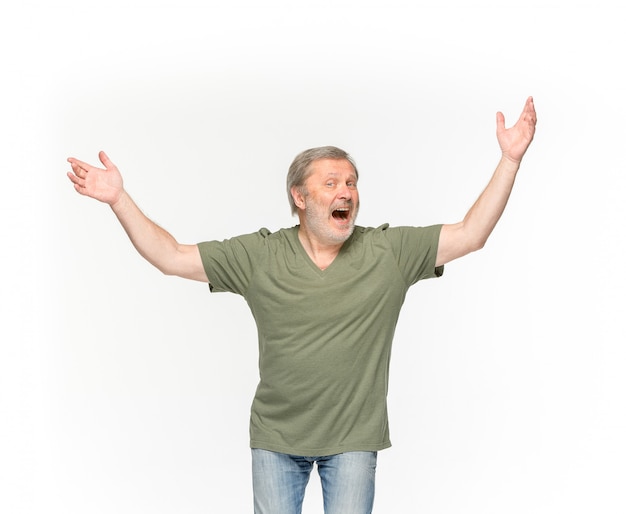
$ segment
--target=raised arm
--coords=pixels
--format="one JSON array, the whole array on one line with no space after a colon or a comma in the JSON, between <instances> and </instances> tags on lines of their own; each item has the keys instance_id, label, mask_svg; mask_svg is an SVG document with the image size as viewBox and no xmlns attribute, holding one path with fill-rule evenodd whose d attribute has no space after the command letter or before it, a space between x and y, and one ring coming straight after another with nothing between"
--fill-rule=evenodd
<instances>
[{"instance_id":1,"label":"raised arm","mask_svg":"<svg viewBox=\"0 0 626 514\"><path fill-rule=\"evenodd\" d=\"M99 152L99 158L105 169L93 166L74 158L69 158L72 170L68 175L78 193L93 198L109 205L125 230L134 246L143 257L165 274L201 281L208 282L197 246L179 244L172 235L145 216L125 190L120 172L104 152Z\"/></svg>"},{"instance_id":2,"label":"raised arm","mask_svg":"<svg viewBox=\"0 0 626 514\"><path fill-rule=\"evenodd\" d=\"M534 136L536 121L536 114L532 97L529 97L519 118L515 125L506 130L503 113L498 112L496 116L496 134L502 153L501 158L490 181L487 186L461 222L443 226L440 236L437 257L437 267L483 247L503 212L513 187L515 179L523 157Z\"/></svg>"}]
</instances>

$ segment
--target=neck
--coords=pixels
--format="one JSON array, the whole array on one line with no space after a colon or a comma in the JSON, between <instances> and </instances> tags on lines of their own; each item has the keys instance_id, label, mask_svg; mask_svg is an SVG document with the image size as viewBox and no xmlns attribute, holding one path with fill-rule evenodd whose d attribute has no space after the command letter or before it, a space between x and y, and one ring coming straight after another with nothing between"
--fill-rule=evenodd
<instances>
[{"instance_id":1,"label":"neck","mask_svg":"<svg viewBox=\"0 0 626 514\"><path fill-rule=\"evenodd\" d=\"M312 233L301 220L298 232L298 236L301 243L306 252L311 259L320 269L324 270L332 263L339 253L344 243L342 242L332 242L326 241Z\"/></svg>"}]
</instances>

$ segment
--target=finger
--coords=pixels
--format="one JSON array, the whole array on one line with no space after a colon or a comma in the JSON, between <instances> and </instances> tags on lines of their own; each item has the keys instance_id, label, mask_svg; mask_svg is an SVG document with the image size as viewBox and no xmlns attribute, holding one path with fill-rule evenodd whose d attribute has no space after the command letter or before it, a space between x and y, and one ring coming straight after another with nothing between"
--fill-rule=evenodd
<instances>
[{"instance_id":1,"label":"finger","mask_svg":"<svg viewBox=\"0 0 626 514\"><path fill-rule=\"evenodd\" d=\"M525 118L532 120L530 121L536 122L536 114L534 106L534 101L532 96L529 96L525 104L524 109L522 113L522 117L527 117Z\"/></svg>"},{"instance_id":2,"label":"finger","mask_svg":"<svg viewBox=\"0 0 626 514\"><path fill-rule=\"evenodd\" d=\"M72 173L68 172L67 175L70 180L74 185L74 187L79 193L84 194L85 180L79 177Z\"/></svg>"},{"instance_id":3,"label":"finger","mask_svg":"<svg viewBox=\"0 0 626 514\"><path fill-rule=\"evenodd\" d=\"M529 111L529 114L534 124L537 122L537 116L534 104L534 100L532 96L528 99L527 103Z\"/></svg>"},{"instance_id":4,"label":"finger","mask_svg":"<svg viewBox=\"0 0 626 514\"><path fill-rule=\"evenodd\" d=\"M94 171L99 169L83 161L73 158L67 158L71 165L74 173L79 174L76 172L82 169L84 173L88 173L90 171Z\"/></svg>"},{"instance_id":5,"label":"finger","mask_svg":"<svg viewBox=\"0 0 626 514\"><path fill-rule=\"evenodd\" d=\"M80 166L79 164L75 162L71 164L72 170L73 172L77 177L84 178L87 176L88 170L84 167Z\"/></svg>"},{"instance_id":6,"label":"finger","mask_svg":"<svg viewBox=\"0 0 626 514\"><path fill-rule=\"evenodd\" d=\"M99 158L101 162L107 169L111 168L115 166L114 164L107 155L104 151L100 151L99 154Z\"/></svg>"}]
</instances>

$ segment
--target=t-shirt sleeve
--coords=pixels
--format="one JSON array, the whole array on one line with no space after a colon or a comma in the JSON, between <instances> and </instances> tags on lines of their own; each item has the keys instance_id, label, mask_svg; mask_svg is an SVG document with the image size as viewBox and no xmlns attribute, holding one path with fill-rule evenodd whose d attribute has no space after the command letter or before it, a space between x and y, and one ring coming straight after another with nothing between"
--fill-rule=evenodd
<instances>
[{"instance_id":1,"label":"t-shirt sleeve","mask_svg":"<svg viewBox=\"0 0 626 514\"><path fill-rule=\"evenodd\" d=\"M208 279L211 292L231 292L244 296L254 271L254 264L259 257L260 250L264 245L265 239L270 233L266 228L255 233L236 237L222 241L214 241L200 242L198 246L205 271Z\"/></svg>"},{"instance_id":2,"label":"t-shirt sleeve","mask_svg":"<svg viewBox=\"0 0 626 514\"><path fill-rule=\"evenodd\" d=\"M436 266L436 260L440 233L442 224L424 227L399 227L389 228L384 231L392 246L400 270L404 277L407 284L412 285L420 280L443 276L444 266Z\"/></svg>"}]
</instances>

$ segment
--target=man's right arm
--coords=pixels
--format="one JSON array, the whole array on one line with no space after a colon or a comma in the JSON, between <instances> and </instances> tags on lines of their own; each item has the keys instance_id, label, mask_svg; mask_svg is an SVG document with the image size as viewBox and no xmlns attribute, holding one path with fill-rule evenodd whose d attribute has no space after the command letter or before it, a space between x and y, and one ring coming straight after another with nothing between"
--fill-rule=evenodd
<instances>
[{"instance_id":1,"label":"man's right arm","mask_svg":"<svg viewBox=\"0 0 626 514\"><path fill-rule=\"evenodd\" d=\"M208 282L197 245L187 245L179 244L174 237L147 217L139 208L124 189L120 172L104 152L100 152L99 157L105 168L98 168L73 158L68 158L73 171L67 173L77 193L94 198L109 205L120 222L137 251L149 262L165 274L204 282Z\"/></svg>"}]
</instances>

